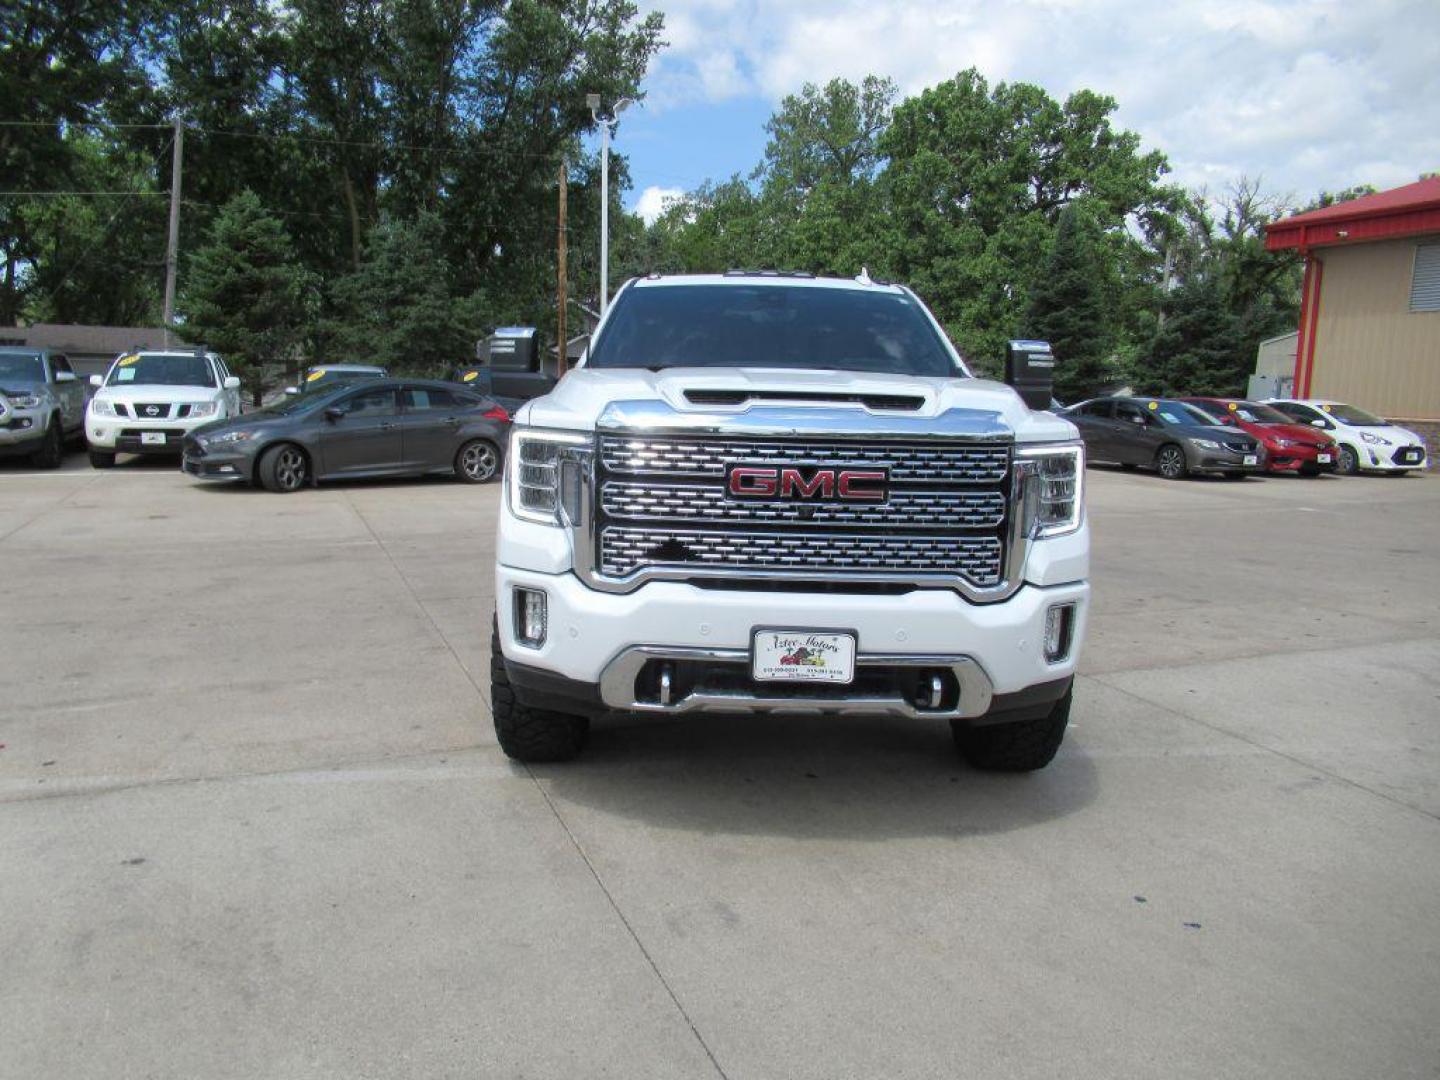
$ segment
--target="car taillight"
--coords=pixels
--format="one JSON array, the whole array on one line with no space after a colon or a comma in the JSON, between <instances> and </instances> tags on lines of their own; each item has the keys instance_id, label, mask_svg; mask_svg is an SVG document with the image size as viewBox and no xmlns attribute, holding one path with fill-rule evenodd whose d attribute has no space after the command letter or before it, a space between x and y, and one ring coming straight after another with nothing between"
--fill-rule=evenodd
<instances>
[{"instance_id":1,"label":"car taillight","mask_svg":"<svg viewBox=\"0 0 1440 1080\"><path fill-rule=\"evenodd\" d=\"M483 414L483 418L500 421L510 421L510 416L503 407L497 405Z\"/></svg>"}]
</instances>

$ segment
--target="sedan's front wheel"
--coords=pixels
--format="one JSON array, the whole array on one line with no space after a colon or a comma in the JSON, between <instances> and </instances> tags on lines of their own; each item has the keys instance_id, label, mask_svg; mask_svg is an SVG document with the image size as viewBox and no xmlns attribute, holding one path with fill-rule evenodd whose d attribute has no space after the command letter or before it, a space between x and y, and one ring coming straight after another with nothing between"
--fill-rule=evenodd
<instances>
[{"instance_id":1,"label":"sedan's front wheel","mask_svg":"<svg viewBox=\"0 0 1440 1080\"><path fill-rule=\"evenodd\" d=\"M1183 479L1188 473L1188 466L1183 449L1176 444L1169 444L1158 450L1156 458L1156 468L1162 477L1172 480Z\"/></svg>"},{"instance_id":2,"label":"sedan's front wheel","mask_svg":"<svg viewBox=\"0 0 1440 1080\"><path fill-rule=\"evenodd\" d=\"M496 475L499 468L499 453L495 446L488 441L476 439L464 444L457 453L455 464L455 472L458 478L464 482L476 484L490 482Z\"/></svg>"},{"instance_id":3,"label":"sedan's front wheel","mask_svg":"<svg viewBox=\"0 0 1440 1080\"><path fill-rule=\"evenodd\" d=\"M285 444L268 449L260 459L257 470L260 481L267 490L280 493L294 492L305 486L309 478L309 463L303 451L295 445Z\"/></svg>"},{"instance_id":4,"label":"sedan's front wheel","mask_svg":"<svg viewBox=\"0 0 1440 1080\"><path fill-rule=\"evenodd\" d=\"M1342 446L1339 451L1337 467L1337 472L1348 476L1357 474L1359 470L1359 459L1357 454L1351 447Z\"/></svg>"}]
</instances>

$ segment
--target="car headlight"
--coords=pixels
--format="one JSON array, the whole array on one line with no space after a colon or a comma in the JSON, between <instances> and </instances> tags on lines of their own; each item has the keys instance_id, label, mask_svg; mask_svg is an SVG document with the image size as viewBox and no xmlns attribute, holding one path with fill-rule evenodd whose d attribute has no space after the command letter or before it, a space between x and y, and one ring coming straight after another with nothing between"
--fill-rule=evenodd
<instances>
[{"instance_id":1,"label":"car headlight","mask_svg":"<svg viewBox=\"0 0 1440 1080\"><path fill-rule=\"evenodd\" d=\"M188 415L189 418L198 418L216 415L218 404L214 402L200 402L191 404Z\"/></svg>"},{"instance_id":2,"label":"car headlight","mask_svg":"<svg viewBox=\"0 0 1440 1080\"><path fill-rule=\"evenodd\" d=\"M563 504L573 520L583 511L578 505L578 468L564 469L568 452L592 446L592 437L576 433L515 428L512 433L508 465L507 484L511 513L524 520L551 525L561 524L560 510Z\"/></svg>"},{"instance_id":3,"label":"car headlight","mask_svg":"<svg viewBox=\"0 0 1440 1080\"><path fill-rule=\"evenodd\" d=\"M1364 443L1375 445L1382 445L1387 446L1391 445L1389 440L1366 431L1360 431L1360 437Z\"/></svg>"},{"instance_id":4,"label":"car headlight","mask_svg":"<svg viewBox=\"0 0 1440 1080\"><path fill-rule=\"evenodd\" d=\"M256 438L259 433L254 430L247 430L243 429L224 432L215 435L200 437L199 442L206 447L210 447L232 445L242 443Z\"/></svg>"},{"instance_id":5,"label":"car headlight","mask_svg":"<svg viewBox=\"0 0 1440 1080\"><path fill-rule=\"evenodd\" d=\"M1290 440L1282 438L1278 438L1273 441L1276 448L1287 448L1295 444Z\"/></svg>"},{"instance_id":6,"label":"car headlight","mask_svg":"<svg viewBox=\"0 0 1440 1080\"><path fill-rule=\"evenodd\" d=\"M1032 462L1032 475L1026 486L1025 505L1025 527L1027 535L1037 539L1060 536L1076 531L1080 526L1083 514L1084 449L1079 443L1017 448L1017 457L1020 463Z\"/></svg>"},{"instance_id":7,"label":"car headlight","mask_svg":"<svg viewBox=\"0 0 1440 1080\"><path fill-rule=\"evenodd\" d=\"M41 398L38 394L28 393L7 395L10 404L14 407L26 409L38 407L41 403Z\"/></svg>"},{"instance_id":8,"label":"car headlight","mask_svg":"<svg viewBox=\"0 0 1440 1080\"><path fill-rule=\"evenodd\" d=\"M1221 444L1212 440L1200 438L1191 438L1192 445L1209 450L1218 450L1222 449Z\"/></svg>"},{"instance_id":9,"label":"car headlight","mask_svg":"<svg viewBox=\"0 0 1440 1080\"><path fill-rule=\"evenodd\" d=\"M91 401L90 406L94 415L106 417L118 417L119 415L115 407L114 403L107 399L96 398Z\"/></svg>"}]
</instances>

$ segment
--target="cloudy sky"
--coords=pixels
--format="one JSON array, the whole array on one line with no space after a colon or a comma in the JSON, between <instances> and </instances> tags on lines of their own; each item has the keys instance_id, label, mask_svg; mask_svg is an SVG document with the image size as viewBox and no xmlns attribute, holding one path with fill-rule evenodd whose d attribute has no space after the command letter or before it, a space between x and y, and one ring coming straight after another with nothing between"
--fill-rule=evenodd
<instances>
[{"instance_id":1,"label":"cloudy sky","mask_svg":"<svg viewBox=\"0 0 1440 1080\"><path fill-rule=\"evenodd\" d=\"M1384 188L1414 181L1422 171L1440 170L1440 0L969 0L641 0L641 8L665 11L667 47L651 68L645 106L626 114L615 145L630 157L634 187L629 204L649 217L667 194L753 168L764 152L763 124L786 93L839 76L889 75L909 95L975 65L989 80L1034 81L1059 98L1080 87L1107 93L1119 102L1118 121L1167 154L1178 181L1218 189L1242 174L1262 177L1267 190L1300 198L1365 182Z\"/></svg>"}]
</instances>

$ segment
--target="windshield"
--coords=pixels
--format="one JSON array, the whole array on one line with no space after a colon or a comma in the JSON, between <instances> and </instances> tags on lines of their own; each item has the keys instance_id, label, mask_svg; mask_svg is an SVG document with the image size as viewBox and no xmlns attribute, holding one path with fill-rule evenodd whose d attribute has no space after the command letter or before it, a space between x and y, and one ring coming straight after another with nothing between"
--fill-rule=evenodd
<instances>
[{"instance_id":1,"label":"windshield","mask_svg":"<svg viewBox=\"0 0 1440 1080\"><path fill-rule=\"evenodd\" d=\"M1220 426L1216 420L1201 409L1184 402L1165 400L1146 402L1146 409L1159 416L1165 423L1180 425Z\"/></svg>"},{"instance_id":2,"label":"windshield","mask_svg":"<svg viewBox=\"0 0 1440 1080\"><path fill-rule=\"evenodd\" d=\"M311 392L320 387L328 386L337 382L381 378L385 375L384 370L379 368L368 369L360 368L337 369L320 367L308 370L300 387L303 391Z\"/></svg>"},{"instance_id":3,"label":"windshield","mask_svg":"<svg viewBox=\"0 0 1440 1080\"><path fill-rule=\"evenodd\" d=\"M1333 418L1345 424L1352 426L1389 426L1388 421L1375 416L1353 406L1344 404L1320 405L1322 411Z\"/></svg>"},{"instance_id":4,"label":"windshield","mask_svg":"<svg viewBox=\"0 0 1440 1080\"><path fill-rule=\"evenodd\" d=\"M717 284L631 287L618 299L587 366L598 368L734 367L856 371L938 377L963 377L918 303L904 293L806 286Z\"/></svg>"},{"instance_id":5,"label":"windshield","mask_svg":"<svg viewBox=\"0 0 1440 1080\"><path fill-rule=\"evenodd\" d=\"M120 358L109 374L107 385L113 386L126 384L202 387L213 388L216 384L209 360L205 356L164 354L131 354Z\"/></svg>"},{"instance_id":6,"label":"windshield","mask_svg":"<svg viewBox=\"0 0 1440 1080\"><path fill-rule=\"evenodd\" d=\"M43 366L39 355L12 353L6 354L0 353L0 379L13 379L38 382L44 379Z\"/></svg>"},{"instance_id":7,"label":"windshield","mask_svg":"<svg viewBox=\"0 0 1440 1080\"><path fill-rule=\"evenodd\" d=\"M290 415L321 406L324 402L337 396L349 388L351 384L349 380L343 381L336 380L318 389L297 395L291 395L246 415L251 416L271 415Z\"/></svg>"},{"instance_id":8,"label":"windshield","mask_svg":"<svg viewBox=\"0 0 1440 1080\"><path fill-rule=\"evenodd\" d=\"M1234 408L1234 412L1239 418L1248 422L1263 424L1294 424L1295 420L1276 409L1265 405L1245 402L1237 404Z\"/></svg>"}]
</instances>

